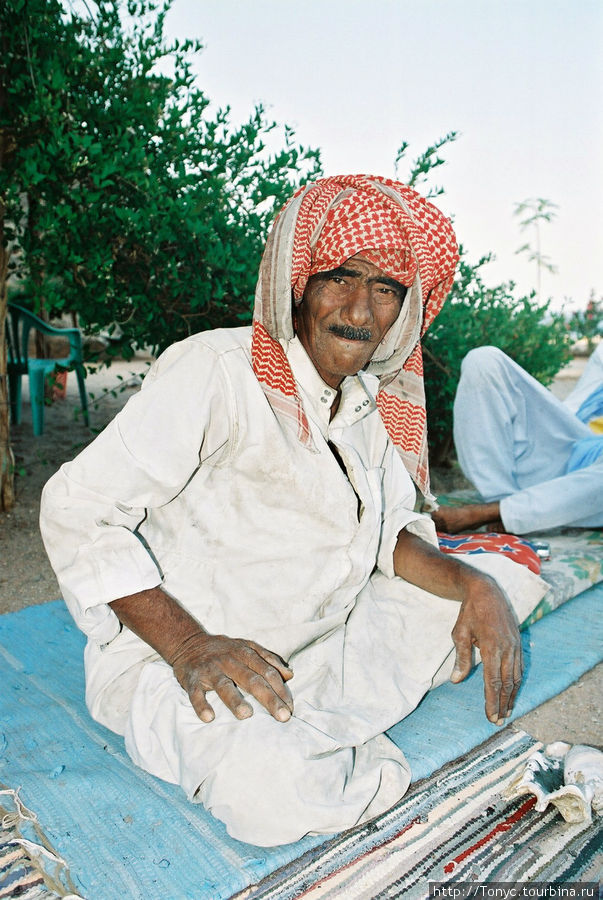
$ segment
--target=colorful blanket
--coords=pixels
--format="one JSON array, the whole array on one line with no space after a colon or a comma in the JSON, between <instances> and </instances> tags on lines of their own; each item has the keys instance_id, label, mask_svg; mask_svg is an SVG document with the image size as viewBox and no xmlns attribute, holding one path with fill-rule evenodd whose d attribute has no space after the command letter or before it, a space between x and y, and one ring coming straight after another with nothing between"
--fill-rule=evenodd
<instances>
[{"instance_id":1,"label":"colorful blanket","mask_svg":"<svg viewBox=\"0 0 603 900\"><path fill-rule=\"evenodd\" d=\"M543 579L548 582L550 588L525 624L532 624L548 613L559 607L569 599L603 580L603 530L571 529L565 528L552 530L542 534L532 534L527 537L529 541L547 542L550 546L550 559L543 561L540 574ZM480 501L480 496L473 490L460 490L438 498L441 505L461 505Z\"/></svg>"},{"instance_id":2,"label":"colorful blanket","mask_svg":"<svg viewBox=\"0 0 603 900\"><path fill-rule=\"evenodd\" d=\"M429 884L438 884L441 888L460 882L547 882L570 881L592 882L596 886L602 860L603 818L568 827L554 806L541 813L534 810L536 798L523 796L510 802L504 797L505 789L533 751L543 746L524 733L507 730L475 749L471 753L414 786L401 802L369 824L341 834L255 885L236 895L237 900L326 900L392 900L396 898L429 898Z\"/></svg>"}]
</instances>

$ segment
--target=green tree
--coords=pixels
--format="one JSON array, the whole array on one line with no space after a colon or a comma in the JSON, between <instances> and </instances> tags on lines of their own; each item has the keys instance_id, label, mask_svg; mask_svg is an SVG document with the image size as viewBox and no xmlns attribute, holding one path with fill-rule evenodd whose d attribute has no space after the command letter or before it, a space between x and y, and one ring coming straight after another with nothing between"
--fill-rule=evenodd
<instances>
[{"instance_id":1,"label":"green tree","mask_svg":"<svg viewBox=\"0 0 603 900\"><path fill-rule=\"evenodd\" d=\"M419 190L428 199L444 194L444 187L430 185L432 171L446 164L445 157L439 154L441 149L459 138L459 132L452 131L437 140L432 144L412 162L407 179L407 184ZM395 170L397 178L400 164L404 158L410 143L403 141L395 156Z\"/></svg>"},{"instance_id":2,"label":"green tree","mask_svg":"<svg viewBox=\"0 0 603 900\"><path fill-rule=\"evenodd\" d=\"M0 328L3 335L8 280L36 310L77 312L79 324L88 332L108 327L118 339L118 351L126 356L143 344L159 350L175 340L203 328L238 324L249 319L263 238L276 210L299 183L320 173L319 152L298 146L291 128L278 128L258 106L242 126L230 125L228 109L212 112L207 97L195 84L190 60L202 47L197 41L167 43L163 27L170 0L161 4L148 0L98 0L90 15L66 14L58 0L5 0L0 11ZM0 436L1 506L8 509L13 502L6 394L6 361L0 360L2 384ZM269 152L266 145L276 136L281 149Z\"/></svg>"},{"instance_id":3,"label":"green tree","mask_svg":"<svg viewBox=\"0 0 603 900\"><path fill-rule=\"evenodd\" d=\"M453 453L452 410L462 359L472 348L490 344L500 348L543 384L548 385L562 366L571 356L567 328L563 315L551 313L550 303L541 304L533 291L529 296L515 297L515 284L511 281L491 287L486 286L481 272L492 256L484 256L475 263L470 262L462 245L461 257L451 292L442 310L426 334L423 343L430 457L432 464L449 464ZM429 189L430 173L446 162L439 151L458 138L458 132L452 132L434 143L411 164L406 179L408 184L419 187L427 197L442 194L443 188ZM398 151L397 164L404 158L408 145L404 142ZM542 213L551 214L550 208Z\"/></svg>"},{"instance_id":4,"label":"green tree","mask_svg":"<svg viewBox=\"0 0 603 900\"><path fill-rule=\"evenodd\" d=\"M462 359L473 348L485 345L496 345L543 384L549 385L559 370L571 357L566 325L563 315L551 313L549 303L539 304L533 292L530 296L516 297L513 281L487 288L482 277L482 268L490 259L486 256L474 264L469 263L463 252L449 299L424 338L424 359L430 455L433 465L450 463L453 448L452 429L452 410Z\"/></svg>"},{"instance_id":5,"label":"green tree","mask_svg":"<svg viewBox=\"0 0 603 900\"><path fill-rule=\"evenodd\" d=\"M528 242L517 249L516 254L526 253L530 262L535 262L537 270L537 284L536 295L539 301L541 298L541 275L543 269L555 274L558 270L551 262L549 258L542 253L540 229L541 223L546 222L550 223L556 216L557 205L551 201L543 198L531 198L515 204L514 216L521 216L520 225L520 230L533 229L535 240L535 248Z\"/></svg>"},{"instance_id":6,"label":"green tree","mask_svg":"<svg viewBox=\"0 0 603 900\"><path fill-rule=\"evenodd\" d=\"M597 299L594 290L592 290L589 299L584 310L575 311L572 315L569 322L569 327L573 336L577 339L585 338L587 342L588 354L592 353L595 348L597 340L603 338L603 296Z\"/></svg>"}]
</instances>

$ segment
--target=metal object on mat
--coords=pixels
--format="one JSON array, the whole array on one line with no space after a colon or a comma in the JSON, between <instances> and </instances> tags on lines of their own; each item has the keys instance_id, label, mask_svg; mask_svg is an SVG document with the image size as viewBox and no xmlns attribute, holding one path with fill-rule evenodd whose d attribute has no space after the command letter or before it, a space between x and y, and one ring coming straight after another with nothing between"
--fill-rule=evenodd
<instances>
[{"instance_id":1,"label":"metal object on mat","mask_svg":"<svg viewBox=\"0 0 603 900\"><path fill-rule=\"evenodd\" d=\"M543 560L551 560L551 551L550 542L543 540L529 540L530 544L539 557Z\"/></svg>"}]
</instances>

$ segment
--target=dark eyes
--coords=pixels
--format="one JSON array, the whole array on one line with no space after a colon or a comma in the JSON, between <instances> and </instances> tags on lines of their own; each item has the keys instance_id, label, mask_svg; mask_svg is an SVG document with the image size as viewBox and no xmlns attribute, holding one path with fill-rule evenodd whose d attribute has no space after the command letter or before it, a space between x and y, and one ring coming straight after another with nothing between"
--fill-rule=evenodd
<instances>
[{"instance_id":1,"label":"dark eyes","mask_svg":"<svg viewBox=\"0 0 603 900\"><path fill-rule=\"evenodd\" d=\"M326 276L326 286L330 294L339 300L344 301L348 296L352 294L358 284L357 279L335 274ZM373 303L383 305L401 302L403 296L401 291L392 286L378 282L370 284L370 296Z\"/></svg>"},{"instance_id":2,"label":"dark eyes","mask_svg":"<svg viewBox=\"0 0 603 900\"><path fill-rule=\"evenodd\" d=\"M352 292L358 283L356 279L333 273L328 275L326 278L332 292L343 295ZM380 300L380 302L401 299L401 291L392 286L377 282L371 284L370 287L372 297Z\"/></svg>"},{"instance_id":3,"label":"dark eyes","mask_svg":"<svg viewBox=\"0 0 603 900\"><path fill-rule=\"evenodd\" d=\"M346 280L345 276L334 274L328 276L328 281L332 282L339 285L345 285L351 289L356 283L355 279ZM376 282L371 287L372 291L376 291L383 293L398 294L399 292L393 287Z\"/></svg>"}]
</instances>

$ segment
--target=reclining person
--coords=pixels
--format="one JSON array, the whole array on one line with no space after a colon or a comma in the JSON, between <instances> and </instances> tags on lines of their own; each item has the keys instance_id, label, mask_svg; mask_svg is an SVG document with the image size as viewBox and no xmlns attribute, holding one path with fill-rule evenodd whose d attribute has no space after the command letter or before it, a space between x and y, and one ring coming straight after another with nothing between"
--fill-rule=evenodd
<instances>
[{"instance_id":1,"label":"reclining person","mask_svg":"<svg viewBox=\"0 0 603 900\"><path fill-rule=\"evenodd\" d=\"M486 525L515 534L525 534L564 526L594 528L603 527L603 342L594 352L575 388L562 402L496 347L483 347L470 351L463 361L454 406L454 440L459 462L464 474L475 486L485 502L456 507L442 506L432 515L439 531L455 533Z\"/></svg>"},{"instance_id":2,"label":"reclining person","mask_svg":"<svg viewBox=\"0 0 603 900\"><path fill-rule=\"evenodd\" d=\"M439 552L431 518L414 512L415 492L408 470L425 495L429 495L420 335L438 312L452 283L458 253L451 225L437 209L401 183L365 176L324 178L299 190L274 222L260 267L253 326L201 333L170 347L154 365L139 391L98 438L51 479L43 492L42 532L65 599L79 627L89 636L85 656L87 705L95 719L124 736L128 753L146 771L183 787L190 799L202 803L239 839L263 845L291 842L310 832L330 833L369 819L399 801L411 779L405 756L382 732L411 712L437 680L461 681L470 670L472 647L478 645L483 659L486 715L500 725L510 713L522 675L521 648L513 603L530 596L526 616L544 593L539 579L508 560L492 555L482 570Z\"/></svg>"}]
</instances>

